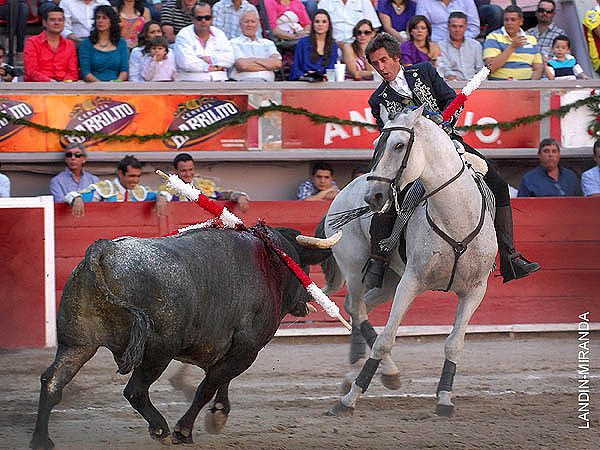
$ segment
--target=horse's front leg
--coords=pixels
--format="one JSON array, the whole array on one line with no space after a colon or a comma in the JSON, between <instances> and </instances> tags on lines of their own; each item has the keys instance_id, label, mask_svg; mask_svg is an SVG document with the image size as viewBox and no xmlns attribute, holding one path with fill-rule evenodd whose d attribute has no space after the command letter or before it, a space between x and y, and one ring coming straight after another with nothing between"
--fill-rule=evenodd
<instances>
[{"instance_id":1,"label":"horse's front leg","mask_svg":"<svg viewBox=\"0 0 600 450\"><path fill-rule=\"evenodd\" d=\"M464 339L467 326L473 314L481 302L486 291L487 283L487 279L484 279L481 286L475 288L466 294L459 295L459 302L452 331L447 338L445 344L445 359L441 375L436 394L438 399L436 407L436 414L440 416L451 417L454 413L454 405L451 400L453 382L456 370L456 363L462 353L464 346Z\"/></svg>"},{"instance_id":2,"label":"horse's front leg","mask_svg":"<svg viewBox=\"0 0 600 450\"><path fill-rule=\"evenodd\" d=\"M396 289L395 297L387 323L382 332L378 337L368 321L364 321L360 325L364 336L368 343L374 338L369 359L365 361L361 371L352 384L349 392L341 398L335 406L328 413L332 415L341 416L352 415L360 395L366 391L383 358L390 353L395 340L396 333L400 323L413 300L422 290L414 277L410 277L405 274Z\"/></svg>"}]
</instances>

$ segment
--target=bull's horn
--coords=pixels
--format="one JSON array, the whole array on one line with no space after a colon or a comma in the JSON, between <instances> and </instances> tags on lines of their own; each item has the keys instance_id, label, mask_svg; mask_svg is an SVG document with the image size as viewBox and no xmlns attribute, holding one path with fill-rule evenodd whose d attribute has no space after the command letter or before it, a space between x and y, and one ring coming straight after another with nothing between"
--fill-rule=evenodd
<instances>
[{"instance_id":1,"label":"bull's horn","mask_svg":"<svg viewBox=\"0 0 600 450\"><path fill-rule=\"evenodd\" d=\"M336 234L326 239L318 238L309 236L299 235L296 238L297 242L304 247L315 248L327 249L332 247L341 239L342 235L342 230L339 230Z\"/></svg>"}]
</instances>

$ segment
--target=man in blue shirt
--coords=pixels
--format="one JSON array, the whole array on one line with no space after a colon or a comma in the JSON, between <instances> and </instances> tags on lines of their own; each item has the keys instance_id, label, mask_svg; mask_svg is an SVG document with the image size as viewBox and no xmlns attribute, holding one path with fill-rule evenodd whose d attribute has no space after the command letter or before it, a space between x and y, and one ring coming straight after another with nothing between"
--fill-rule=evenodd
<instances>
[{"instance_id":1,"label":"man in blue shirt","mask_svg":"<svg viewBox=\"0 0 600 450\"><path fill-rule=\"evenodd\" d=\"M546 138L540 142L538 154L540 165L531 171L527 172L523 177L518 192L518 197L540 197L563 196L580 196L581 192L580 185L576 174L572 170L559 166L560 156L560 148L558 142L551 138Z\"/></svg>"},{"instance_id":2,"label":"man in blue shirt","mask_svg":"<svg viewBox=\"0 0 600 450\"><path fill-rule=\"evenodd\" d=\"M50 190L55 202L64 202L66 194L70 192L83 190L93 183L99 181L98 177L84 170L83 166L87 160L87 153L84 145L80 143L74 143L67 146L65 152L65 163L67 167L57 175L50 180Z\"/></svg>"}]
</instances>

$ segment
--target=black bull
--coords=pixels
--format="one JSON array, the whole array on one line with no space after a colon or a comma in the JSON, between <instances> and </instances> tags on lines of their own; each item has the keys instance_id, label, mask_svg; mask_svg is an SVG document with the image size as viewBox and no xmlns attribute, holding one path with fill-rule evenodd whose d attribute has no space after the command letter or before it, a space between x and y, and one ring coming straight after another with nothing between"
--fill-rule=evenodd
<instances>
[{"instance_id":1,"label":"black bull","mask_svg":"<svg viewBox=\"0 0 600 450\"><path fill-rule=\"evenodd\" d=\"M48 434L48 422L51 409L60 401L63 388L102 345L113 353L120 374L134 371L124 390L124 396L149 424L150 436L164 442L191 443L194 421L202 407L215 397L207 422L213 424L211 431L218 431L224 425L229 412L228 387L231 380L245 371L255 360L259 351L271 340L286 313L304 317L308 312L306 304L310 299L301 284L279 258L251 233L215 228L193 230L162 238L124 238L97 241L88 248L84 258L73 271L64 288L57 316L58 346L55 361L42 375L37 421L31 444L31 448L54 448ZM202 368L206 374L190 407L177 423L171 436L167 422L150 401L148 389L160 376L173 358ZM305 249L295 242L298 231L288 228L263 228L275 243L286 252L308 273L308 266L319 263L330 255L330 250Z\"/></svg>"}]
</instances>

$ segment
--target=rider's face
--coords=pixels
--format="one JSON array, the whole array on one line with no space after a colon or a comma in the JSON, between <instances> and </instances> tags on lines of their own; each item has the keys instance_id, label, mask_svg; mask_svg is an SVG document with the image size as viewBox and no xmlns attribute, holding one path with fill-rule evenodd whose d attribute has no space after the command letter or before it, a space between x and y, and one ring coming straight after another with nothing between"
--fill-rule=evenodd
<instances>
[{"instance_id":1,"label":"rider's face","mask_svg":"<svg viewBox=\"0 0 600 450\"><path fill-rule=\"evenodd\" d=\"M370 54L370 61L372 65L385 81L391 82L396 78L401 68L400 57L401 56L391 57L385 48L380 48Z\"/></svg>"}]
</instances>

